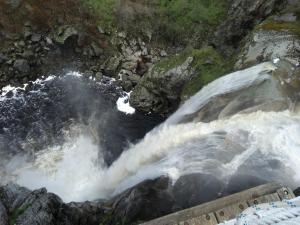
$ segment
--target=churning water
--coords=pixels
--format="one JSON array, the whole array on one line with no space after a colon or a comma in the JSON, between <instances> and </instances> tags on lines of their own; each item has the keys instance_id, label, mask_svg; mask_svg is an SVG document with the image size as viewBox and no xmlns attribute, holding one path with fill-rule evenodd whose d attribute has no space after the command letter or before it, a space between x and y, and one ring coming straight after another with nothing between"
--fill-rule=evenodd
<instances>
[{"instance_id":1,"label":"churning water","mask_svg":"<svg viewBox=\"0 0 300 225\"><path fill-rule=\"evenodd\" d=\"M294 187L300 184L300 113L287 111L279 112L256 112L248 114L235 115L229 118L216 120L208 123L194 122L178 124L185 115L194 113L206 102L215 95L247 87L254 83L269 78L267 71L274 70L274 65L266 63L237 73L230 74L208 85L185 104L163 124L152 130L140 141L127 147L119 158L112 165L107 166L101 158L102 150L88 132L82 132L77 136L69 138L64 145L50 147L36 153L34 161L30 161L18 156L14 157L6 167L6 173L13 180L21 185L31 188L45 187L50 191L58 194L66 201L76 201L91 200L99 198L108 198L146 179L153 178L163 175L169 175L174 181L182 175L193 173L201 173L210 174L226 182L235 174L250 175L268 181L278 181Z\"/></svg>"}]
</instances>

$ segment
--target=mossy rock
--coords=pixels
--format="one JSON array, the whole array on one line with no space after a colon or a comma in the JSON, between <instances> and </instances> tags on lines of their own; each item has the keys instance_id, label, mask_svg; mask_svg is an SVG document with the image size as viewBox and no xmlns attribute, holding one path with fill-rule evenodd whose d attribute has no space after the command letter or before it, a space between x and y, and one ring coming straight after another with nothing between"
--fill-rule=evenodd
<instances>
[{"instance_id":1,"label":"mossy rock","mask_svg":"<svg viewBox=\"0 0 300 225\"><path fill-rule=\"evenodd\" d=\"M196 49L190 50L189 54L193 56L194 60L193 63L193 67L195 71L195 74L187 84L185 85L181 94L181 100L183 101L190 97L196 93L205 85L225 74L231 71L233 67L233 59L224 59L216 50L211 47L206 47L201 49Z\"/></svg>"},{"instance_id":2,"label":"mossy rock","mask_svg":"<svg viewBox=\"0 0 300 225\"><path fill-rule=\"evenodd\" d=\"M15 209L9 217L9 225L13 225L17 223L16 222L19 216L21 216L30 206L31 208L31 204L27 205L26 205L22 207Z\"/></svg>"}]
</instances>

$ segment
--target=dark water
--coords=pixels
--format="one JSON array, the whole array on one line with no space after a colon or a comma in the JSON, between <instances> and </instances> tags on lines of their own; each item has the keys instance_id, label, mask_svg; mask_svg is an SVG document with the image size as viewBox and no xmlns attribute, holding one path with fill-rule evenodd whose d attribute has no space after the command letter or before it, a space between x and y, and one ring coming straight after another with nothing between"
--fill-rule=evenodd
<instances>
[{"instance_id":1,"label":"dark water","mask_svg":"<svg viewBox=\"0 0 300 225\"><path fill-rule=\"evenodd\" d=\"M162 117L145 115L138 112L133 115L127 115L117 110L116 103L117 99L122 95L122 90L115 85L110 79L104 79L101 83L82 77L68 75L38 82L29 83L25 89L20 89L6 93L6 95L1 97L0 106L0 157L9 157L19 153L32 154L46 147L64 143L65 133L73 125L79 124L90 128L104 151L104 156L105 162L109 165L121 154L123 150L129 143L133 143L142 138L150 130L162 121Z\"/></svg>"}]
</instances>

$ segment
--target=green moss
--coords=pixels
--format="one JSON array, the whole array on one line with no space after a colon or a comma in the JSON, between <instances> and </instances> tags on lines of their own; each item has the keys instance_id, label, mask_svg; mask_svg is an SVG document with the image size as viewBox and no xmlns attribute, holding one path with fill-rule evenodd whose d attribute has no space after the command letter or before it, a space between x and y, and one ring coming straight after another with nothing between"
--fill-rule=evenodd
<instances>
[{"instance_id":1,"label":"green moss","mask_svg":"<svg viewBox=\"0 0 300 225\"><path fill-rule=\"evenodd\" d=\"M195 24L205 23L211 26L218 25L221 19L226 15L227 9L227 1L217 0L160 0L160 10L163 16L166 17L171 24L176 24L180 26L188 26L187 28L192 30L192 27L189 26Z\"/></svg>"},{"instance_id":2,"label":"green moss","mask_svg":"<svg viewBox=\"0 0 300 225\"><path fill-rule=\"evenodd\" d=\"M194 57L193 66L195 70L195 75L191 79L184 87L181 96L181 100L185 100L197 92L205 85L220 77L221 76L226 74L232 70L234 59L225 59L214 49L210 47L206 47L199 50L192 50L192 56Z\"/></svg>"},{"instance_id":3,"label":"green moss","mask_svg":"<svg viewBox=\"0 0 300 225\"><path fill-rule=\"evenodd\" d=\"M198 39L204 39L225 17L227 13L228 4L228 0L160 0L159 7L160 18L159 20L160 22L158 30L159 35L163 37L165 40L170 41L174 43L179 42L186 42L189 38L190 40L192 35L198 36Z\"/></svg>"},{"instance_id":4,"label":"green moss","mask_svg":"<svg viewBox=\"0 0 300 225\"><path fill-rule=\"evenodd\" d=\"M27 205L23 207L17 209L13 211L11 215L9 217L9 223L10 225L14 225L16 222L16 221L20 215L21 216L29 207L31 207L30 203L29 205Z\"/></svg>"},{"instance_id":5,"label":"green moss","mask_svg":"<svg viewBox=\"0 0 300 225\"><path fill-rule=\"evenodd\" d=\"M264 22L255 27L256 30L262 29L265 30L284 31L286 31L294 34L299 36L300 38L300 6L296 7L293 8L289 7L282 13L292 13L296 15L297 17L296 21L290 22L275 21L275 16L271 16L267 18Z\"/></svg>"},{"instance_id":6,"label":"green moss","mask_svg":"<svg viewBox=\"0 0 300 225\"><path fill-rule=\"evenodd\" d=\"M271 20L269 20L264 23L260 25L259 26L258 28L265 30L285 31L288 31L297 35L300 37L300 23L299 21L293 22L278 22Z\"/></svg>"},{"instance_id":7,"label":"green moss","mask_svg":"<svg viewBox=\"0 0 300 225\"><path fill-rule=\"evenodd\" d=\"M81 0L83 4L100 17L99 21L100 25L123 29L127 30L130 35L140 36L146 34L150 30L153 36L151 37L156 41L161 41L175 43L185 43L190 39L192 34L204 40L224 18L227 14L228 4L228 0L150 0L131 1L134 3L124 3L124 8L118 8L121 0ZM117 18L119 10L123 10L123 18ZM142 10L138 11L139 7L138 4L141 4ZM130 9L136 3L136 9Z\"/></svg>"}]
</instances>

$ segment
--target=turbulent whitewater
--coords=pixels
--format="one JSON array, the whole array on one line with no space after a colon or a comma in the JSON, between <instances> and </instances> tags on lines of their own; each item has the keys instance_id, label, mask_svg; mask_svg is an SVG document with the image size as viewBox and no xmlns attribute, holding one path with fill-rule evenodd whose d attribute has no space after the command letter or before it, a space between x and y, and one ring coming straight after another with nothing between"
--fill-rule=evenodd
<instances>
[{"instance_id":1,"label":"turbulent whitewater","mask_svg":"<svg viewBox=\"0 0 300 225\"><path fill-rule=\"evenodd\" d=\"M5 173L8 178L24 186L31 188L45 187L50 191L56 193L66 201L79 201L109 198L146 179L168 174L175 182L180 176L193 173L200 173L209 174L219 179L226 184L233 175L250 175L262 180L282 182L295 188L300 185L300 113L287 110L276 112L258 111L245 114L239 114L229 117L208 122L196 122L180 123L188 115L194 114L212 99L223 94L247 88L270 79L272 71L277 67L270 63L265 63L252 68L225 76L208 85L187 102L164 123L147 133L145 137L137 143L125 147L124 151L112 165L107 165L103 159L104 152L102 146L93 137L89 130L78 128L81 132L67 139L64 144L56 146L50 146L35 153L34 160L27 160L17 154L6 165Z\"/></svg>"}]
</instances>

